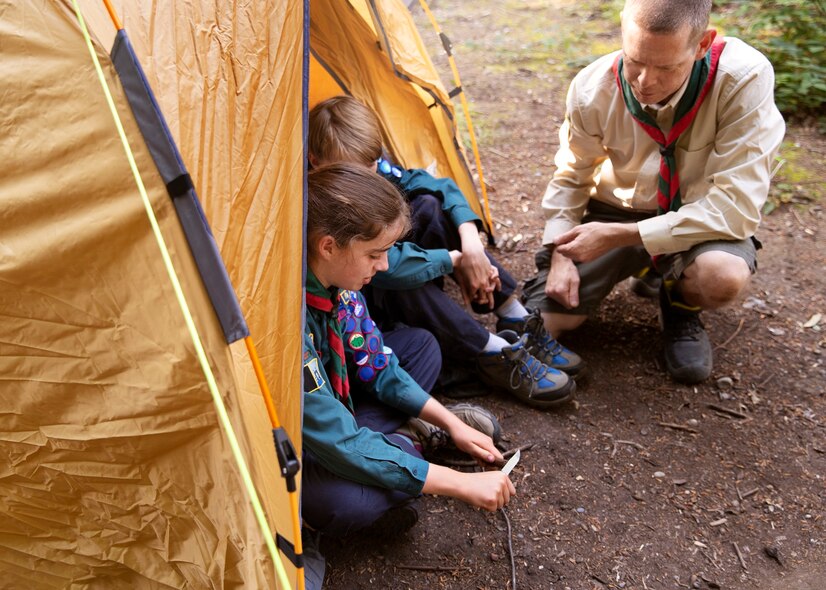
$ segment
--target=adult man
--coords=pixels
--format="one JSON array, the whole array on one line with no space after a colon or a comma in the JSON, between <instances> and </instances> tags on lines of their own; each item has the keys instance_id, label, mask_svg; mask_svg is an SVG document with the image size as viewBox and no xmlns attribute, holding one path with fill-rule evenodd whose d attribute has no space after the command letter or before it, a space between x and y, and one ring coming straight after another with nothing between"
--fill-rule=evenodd
<instances>
[{"instance_id":1,"label":"adult man","mask_svg":"<svg viewBox=\"0 0 826 590\"><path fill-rule=\"evenodd\" d=\"M652 266L664 276L660 300L667 371L677 380L695 384L711 375L712 349L699 317L700 309L718 309L738 297L756 268L756 242L753 238L768 191L771 164L784 134L785 124L773 101L773 70L764 56L736 38L721 39L708 26L711 0L627 0L621 16L623 50L600 58L577 75L568 91L566 119L560 131L560 148L555 159L557 169L541 202L546 216L542 250L536 255L538 275L526 283L525 294L528 308L541 308L545 326L554 335L580 325L617 283Z\"/></svg>"}]
</instances>

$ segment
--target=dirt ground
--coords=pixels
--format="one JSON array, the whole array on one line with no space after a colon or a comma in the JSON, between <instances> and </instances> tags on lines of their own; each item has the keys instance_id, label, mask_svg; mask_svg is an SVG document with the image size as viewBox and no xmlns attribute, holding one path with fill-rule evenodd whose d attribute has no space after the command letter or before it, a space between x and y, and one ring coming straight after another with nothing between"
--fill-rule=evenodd
<instances>
[{"instance_id":1,"label":"dirt ground","mask_svg":"<svg viewBox=\"0 0 826 590\"><path fill-rule=\"evenodd\" d=\"M765 217L757 236L763 241L758 274L741 302L723 311L703 314L716 353L712 379L698 386L677 385L660 369L656 306L620 285L582 329L562 339L589 362L590 377L579 389L577 402L553 413L532 409L499 392L472 399L494 411L503 425L506 449L532 444L511 476L518 492L506 510L490 514L442 497L423 498L418 526L390 542L355 536L345 541L325 540L322 548L328 559L327 588L504 589L519 589L651 589L698 588L812 590L826 588L826 399L824 395L826 339L826 266L821 237L826 229L826 215L818 200L826 189L826 137L803 125L790 125L782 155L791 163L777 175L773 195L786 203ZM499 246L496 254L520 280L531 275L542 228L539 200L550 175L568 80L590 57L618 47L615 3L506 0L439 0L431 7L453 43L464 86L472 103ZM432 36L420 9L415 10L424 37Z\"/></svg>"}]
</instances>

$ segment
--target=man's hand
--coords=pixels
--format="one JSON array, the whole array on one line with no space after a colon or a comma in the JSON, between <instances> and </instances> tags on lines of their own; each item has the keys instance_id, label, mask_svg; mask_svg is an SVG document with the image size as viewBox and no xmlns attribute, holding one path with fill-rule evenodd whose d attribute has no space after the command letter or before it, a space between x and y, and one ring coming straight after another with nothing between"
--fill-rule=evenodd
<instances>
[{"instance_id":1,"label":"man's hand","mask_svg":"<svg viewBox=\"0 0 826 590\"><path fill-rule=\"evenodd\" d=\"M571 259L557 252L557 247L552 254L550 271L547 278L545 288L545 295L568 309L576 308L579 304L579 296L580 276L577 268Z\"/></svg>"},{"instance_id":2,"label":"man's hand","mask_svg":"<svg viewBox=\"0 0 826 590\"><path fill-rule=\"evenodd\" d=\"M636 223L613 223L591 222L576 227L554 238L555 252L560 254L576 262L589 262L601 256L613 248L643 244Z\"/></svg>"}]
</instances>

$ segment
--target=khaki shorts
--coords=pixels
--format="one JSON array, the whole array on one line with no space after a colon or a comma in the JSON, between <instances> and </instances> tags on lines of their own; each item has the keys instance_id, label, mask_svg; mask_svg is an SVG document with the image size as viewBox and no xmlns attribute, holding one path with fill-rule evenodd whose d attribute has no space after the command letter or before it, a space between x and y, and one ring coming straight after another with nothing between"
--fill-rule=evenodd
<instances>
[{"instance_id":1,"label":"khaki shorts","mask_svg":"<svg viewBox=\"0 0 826 590\"><path fill-rule=\"evenodd\" d=\"M545 295L544 290L550 268L550 252L544 247L535 256L537 274L524 283L522 300L528 309L539 309L543 312L586 315L596 310L601 302L612 290L616 284L631 276L639 276L653 264L651 258L643 246L629 246L612 250L596 260L586 263L576 263L580 276L580 306L568 309ZM684 252L659 256L657 260L657 269L667 280L680 278L684 270L701 254L708 251L723 251L739 257L746 261L753 274L757 269L756 250L762 246L755 238L735 241L712 241L699 244ZM582 223L594 221L634 223L653 215L637 212L626 212L591 200Z\"/></svg>"}]
</instances>

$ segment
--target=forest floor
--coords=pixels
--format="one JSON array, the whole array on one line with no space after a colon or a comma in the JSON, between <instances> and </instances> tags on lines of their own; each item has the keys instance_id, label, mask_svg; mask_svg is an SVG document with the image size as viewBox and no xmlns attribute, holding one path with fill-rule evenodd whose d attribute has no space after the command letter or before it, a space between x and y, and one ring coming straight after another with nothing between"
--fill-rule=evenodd
<instances>
[{"instance_id":1,"label":"forest floor","mask_svg":"<svg viewBox=\"0 0 826 590\"><path fill-rule=\"evenodd\" d=\"M501 421L508 449L532 444L511 476L518 491L506 510L490 514L444 497L423 497L418 525L389 542L358 535L344 541L325 539L322 549L328 558L327 589L488 589L525 589L639 589L714 588L764 590L822 590L826 574L826 278L824 195L826 191L826 137L802 123L790 124L780 156L785 161L773 183L771 200L779 206L765 217L757 234L764 245L752 284L740 302L722 311L703 313L715 354L713 376L697 387L671 382L661 367L656 305L620 285L581 329L562 339L589 364L589 379L579 387L577 401L555 412L538 411L498 392L469 400L491 409ZM437 0L431 6L445 33L451 38L478 134L497 237L496 255L519 280L530 277L543 226L539 203L551 173L567 85L578 69L594 57L619 47L617 1ZM448 85L451 76L426 19L414 1L416 18Z\"/></svg>"}]
</instances>

